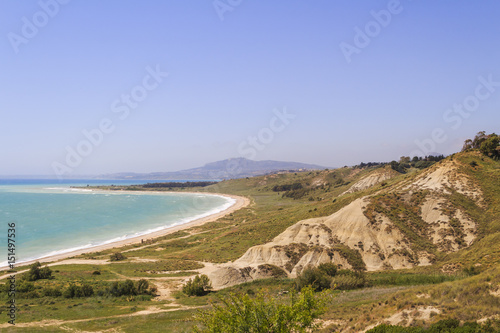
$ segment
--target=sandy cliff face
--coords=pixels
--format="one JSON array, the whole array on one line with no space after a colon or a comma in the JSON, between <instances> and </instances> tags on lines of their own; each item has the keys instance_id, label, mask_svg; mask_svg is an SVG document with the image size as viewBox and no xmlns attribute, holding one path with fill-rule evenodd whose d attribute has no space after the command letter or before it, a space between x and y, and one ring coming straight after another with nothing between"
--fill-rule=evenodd
<instances>
[{"instance_id":1,"label":"sandy cliff face","mask_svg":"<svg viewBox=\"0 0 500 333\"><path fill-rule=\"evenodd\" d=\"M455 161L445 160L440 163L433 166L423 172L417 179L403 187L404 189L421 190L427 189L437 194L451 194L451 189L470 198L480 205L483 200L483 194L480 188L466 175L459 172L459 167Z\"/></svg>"},{"instance_id":2,"label":"sandy cliff face","mask_svg":"<svg viewBox=\"0 0 500 333\"><path fill-rule=\"evenodd\" d=\"M396 171L389 169L379 169L381 170L376 170L368 175L364 177L355 183L346 191L342 195L356 192L365 190L376 185L392 178L398 174Z\"/></svg>"},{"instance_id":3,"label":"sandy cliff face","mask_svg":"<svg viewBox=\"0 0 500 333\"><path fill-rule=\"evenodd\" d=\"M380 211L372 215L367 214L367 206L373 201L374 196L366 196L355 200L330 216L300 221L287 229L268 243L252 247L239 259L211 273L210 277L215 288L221 288L255 279L269 276L269 272L263 269L263 265L273 265L280 268L290 277L296 277L306 266L316 266L322 263L331 262L337 264L343 268L351 268L356 265L355 258L361 258L368 271L408 268L418 265L430 265L433 257L432 250L416 249L411 243L408 236L401 228L401 223L409 223L402 214L397 223ZM412 194L418 191L422 193L423 198L415 209L418 213L417 219L426 227L421 236L434 245L436 251L450 252L471 245L475 238L476 224L465 212L451 204L449 196L453 190L474 200L479 206L482 200L482 193L469 178L457 172L457 167L453 162L445 161L430 168L411 181L404 181L379 195L391 195L411 202ZM359 188L375 184L388 178L378 171L373 176L369 175L350 188ZM398 207L382 207L393 216Z\"/></svg>"}]
</instances>

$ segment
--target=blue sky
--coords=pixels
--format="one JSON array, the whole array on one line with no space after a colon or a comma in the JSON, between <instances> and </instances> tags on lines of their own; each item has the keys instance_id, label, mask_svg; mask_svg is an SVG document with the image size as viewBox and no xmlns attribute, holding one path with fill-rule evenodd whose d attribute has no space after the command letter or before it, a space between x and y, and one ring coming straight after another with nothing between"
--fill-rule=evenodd
<instances>
[{"instance_id":1,"label":"blue sky","mask_svg":"<svg viewBox=\"0 0 500 333\"><path fill-rule=\"evenodd\" d=\"M318 0L314 1L216 0L193 1L69 0L12 1L0 0L0 154L0 175L47 174L96 174L127 171L140 172L173 171L232 157L245 157L313 163L333 167L372 161L390 161L404 155L434 152L449 154L460 149L464 140L479 131L498 132L500 91L499 1L402 0L360 2Z\"/></svg>"}]
</instances>

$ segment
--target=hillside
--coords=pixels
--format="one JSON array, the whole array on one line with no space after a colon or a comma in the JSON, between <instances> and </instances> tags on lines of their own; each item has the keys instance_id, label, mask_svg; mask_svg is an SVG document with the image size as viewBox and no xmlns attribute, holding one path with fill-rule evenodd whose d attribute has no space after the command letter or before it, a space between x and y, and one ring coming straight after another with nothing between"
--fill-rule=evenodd
<instances>
[{"instance_id":1,"label":"hillside","mask_svg":"<svg viewBox=\"0 0 500 333\"><path fill-rule=\"evenodd\" d=\"M244 158L234 158L225 160L209 163L201 167L173 172L137 173L122 173L108 174L99 176L100 179L122 179L153 180L197 180L228 179L250 177L257 176L279 171L291 171L314 170L320 170L326 168L316 165L293 162L271 161L272 160L262 161L255 161Z\"/></svg>"},{"instance_id":2,"label":"hillside","mask_svg":"<svg viewBox=\"0 0 500 333\"><path fill-rule=\"evenodd\" d=\"M30 305L21 309L18 328L27 332L50 331L101 331L104 326L107 330L156 332L155 326L167 331L189 332L194 324L192 314L229 293L247 293L251 295L263 290L277 298L294 285L294 278L307 266L331 261L345 268L365 272L365 286L338 291L323 317L325 332L361 332L380 323L423 325L449 318L472 321L498 318L500 303L500 163L475 151L453 155L422 170L410 169L404 174L392 170L390 166L341 168L332 170L281 173L225 181L197 190L246 196L252 201L251 205L213 222L136 245L79 256L66 264L58 263L51 264L56 279L37 281L31 294L19 294L19 303ZM109 282L145 279L158 288L157 295L152 298L140 296L116 298L96 295L88 298L66 298L42 295L48 287L64 290L70 284L90 283L97 291L104 290ZM187 297L178 291L187 280L200 273L210 276L213 286L220 290L201 297ZM123 262L109 262L110 254L119 251L127 257ZM47 323L45 318L55 318Z\"/></svg>"},{"instance_id":3,"label":"hillside","mask_svg":"<svg viewBox=\"0 0 500 333\"><path fill-rule=\"evenodd\" d=\"M468 175L476 169L458 159L449 158L438 163L429 168L410 177L406 177L390 185L381 186L374 192L356 199L330 216L303 220L291 226L268 243L250 248L243 256L230 265L212 273L211 278L219 287L252 280L252 275L260 277L258 270L259 266L268 264L283 268L289 277L295 277L307 266L316 266L322 263L331 262L345 268L373 271L408 268L416 266L426 266L437 262L447 254L469 247L477 239L479 224L473 217L477 211L486 208L482 189L473 175ZM352 188L361 188L360 184L366 184L365 189L375 186L380 181L371 181L376 179L387 180L394 176L391 170L377 169L354 184L343 195L353 193ZM241 277L233 282L226 277L228 271L239 269L243 272ZM467 200L468 207L459 203Z\"/></svg>"}]
</instances>

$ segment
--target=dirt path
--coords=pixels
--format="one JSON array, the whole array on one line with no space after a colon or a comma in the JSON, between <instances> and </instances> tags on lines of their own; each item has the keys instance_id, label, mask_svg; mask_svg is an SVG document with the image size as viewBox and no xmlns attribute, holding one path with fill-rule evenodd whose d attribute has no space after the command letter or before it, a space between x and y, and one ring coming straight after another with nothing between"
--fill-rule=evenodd
<instances>
[{"instance_id":1,"label":"dirt path","mask_svg":"<svg viewBox=\"0 0 500 333\"><path fill-rule=\"evenodd\" d=\"M101 265L110 264L109 260L101 260L81 259L69 259L61 261L52 263L42 266L52 266L63 265L82 264L97 265ZM0 281L7 278L11 276L13 274L5 274L7 275L0 276ZM23 269L25 270L18 271L13 275L21 274L28 271L30 269Z\"/></svg>"},{"instance_id":2,"label":"dirt path","mask_svg":"<svg viewBox=\"0 0 500 333\"><path fill-rule=\"evenodd\" d=\"M160 313L164 313L177 311L184 310L189 310L202 308L204 306L191 306L173 305L172 304L173 308L162 309L157 306L151 306L144 310L133 313L110 316L91 318L86 319L66 320L45 320L36 322L22 323L16 323L16 327L28 328L29 327L38 327L61 326L67 324L86 322L99 320L128 317L143 316ZM9 328L13 326L10 323L0 324L0 329L5 328ZM64 329L63 326L59 328Z\"/></svg>"}]
</instances>

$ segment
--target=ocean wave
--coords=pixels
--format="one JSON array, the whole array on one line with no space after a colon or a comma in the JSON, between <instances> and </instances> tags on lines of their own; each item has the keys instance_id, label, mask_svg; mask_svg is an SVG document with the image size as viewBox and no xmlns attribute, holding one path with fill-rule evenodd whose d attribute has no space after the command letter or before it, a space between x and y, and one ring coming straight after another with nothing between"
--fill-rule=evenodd
<instances>
[{"instance_id":1,"label":"ocean wave","mask_svg":"<svg viewBox=\"0 0 500 333\"><path fill-rule=\"evenodd\" d=\"M94 243L91 242L86 244L69 248L47 252L37 256L29 257L18 262L15 264L17 265L32 261L63 254L92 248L117 242L137 237L143 236L188 223L200 219L223 212L233 206L236 202L236 200L222 195L204 194L196 197L217 196L225 199L226 203L220 206L200 214L178 219L177 221L162 226L128 234L126 234L103 241ZM8 266L8 261L4 261L0 263L0 268L4 268Z\"/></svg>"}]
</instances>

